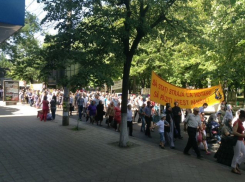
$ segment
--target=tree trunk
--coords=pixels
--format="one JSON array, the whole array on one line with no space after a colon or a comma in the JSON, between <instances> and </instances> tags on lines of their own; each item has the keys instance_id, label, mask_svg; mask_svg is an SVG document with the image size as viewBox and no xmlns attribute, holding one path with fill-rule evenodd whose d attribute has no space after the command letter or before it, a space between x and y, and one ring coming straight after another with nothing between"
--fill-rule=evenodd
<instances>
[{"instance_id":1,"label":"tree trunk","mask_svg":"<svg viewBox=\"0 0 245 182\"><path fill-rule=\"evenodd\" d=\"M127 56L126 59L126 61L124 65L123 76L122 96L121 113L121 124L120 133L119 146L122 147L127 147L128 139L127 121L127 110L128 96L129 76L131 64L132 58L132 56Z\"/></svg>"}]
</instances>

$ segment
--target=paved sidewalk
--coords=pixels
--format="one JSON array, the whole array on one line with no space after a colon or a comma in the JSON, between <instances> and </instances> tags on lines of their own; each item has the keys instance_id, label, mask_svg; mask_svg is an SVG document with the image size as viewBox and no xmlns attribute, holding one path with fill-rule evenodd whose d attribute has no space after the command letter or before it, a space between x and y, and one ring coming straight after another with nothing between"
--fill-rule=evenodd
<instances>
[{"instance_id":1,"label":"paved sidewalk","mask_svg":"<svg viewBox=\"0 0 245 182\"><path fill-rule=\"evenodd\" d=\"M145 136L144 132L140 132L141 127L141 123L137 123L135 122L133 126L133 136L138 139L140 139L146 142L148 142L155 145L157 147L159 143L159 135L157 127L154 132L151 132L152 139L146 136ZM177 150L181 152L183 152L188 140L188 136L187 132L184 132L183 125L183 123L181 123L181 133L183 137L183 139L175 139L175 150ZM204 158L214 162L216 163L217 161L215 157L214 159L214 156L220 145L215 143L210 143L208 144L209 148L209 151L211 151L211 155L206 155L206 154L205 150L200 150L201 154ZM107 128L107 126L105 123L105 119L104 119L102 128L109 129L107 130L113 132L115 132L113 128ZM70 116L70 118L77 119L78 117L77 113L78 112L74 111L72 116ZM196 156L194 150L191 150L189 151L191 155ZM245 172L245 165L243 164L241 164L240 169L244 170ZM62 111L60 110L59 109L57 113L60 115L62 115ZM170 149L170 146L165 146L166 149L172 150L174 149ZM88 121L87 123L83 122L84 124L91 125ZM85 121L85 118L83 118L83 121ZM137 122L137 117L136 120Z\"/></svg>"},{"instance_id":2,"label":"paved sidewalk","mask_svg":"<svg viewBox=\"0 0 245 182\"><path fill-rule=\"evenodd\" d=\"M244 181L244 175L239 176L231 173L229 168L207 160L199 160L194 157L188 157L175 150L164 150L159 148L154 144L135 138L130 138L130 141L138 145L129 149L122 149L110 144L119 140L119 133L99 127L86 124L83 121L78 124L85 130L75 131L71 130L76 124L76 120L70 118L70 126L65 127L61 125L61 118L59 115L55 121L40 122L36 117L36 110L27 106L13 106L15 107L0 107L0 132L1 136L0 145L0 181L15 181L19 182L24 181L30 182L35 181L50 181L65 182L72 181L85 182L90 181L107 182L118 181L133 182L182 181L180 182L215 181L229 182L232 181ZM19 116L19 111L23 111L23 107L25 107L28 115Z\"/></svg>"}]
</instances>

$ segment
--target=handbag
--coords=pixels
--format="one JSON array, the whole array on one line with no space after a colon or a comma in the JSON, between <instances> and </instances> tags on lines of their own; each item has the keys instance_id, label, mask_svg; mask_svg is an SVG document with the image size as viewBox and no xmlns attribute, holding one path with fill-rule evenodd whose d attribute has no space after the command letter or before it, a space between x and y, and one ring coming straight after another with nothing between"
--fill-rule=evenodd
<instances>
[{"instance_id":1,"label":"handbag","mask_svg":"<svg viewBox=\"0 0 245 182\"><path fill-rule=\"evenodd\" d=\"M197 139L198 142L202 142L203 136L202 138L202 134L199 130L199 133Z\"/></svg>"}]
</instances>

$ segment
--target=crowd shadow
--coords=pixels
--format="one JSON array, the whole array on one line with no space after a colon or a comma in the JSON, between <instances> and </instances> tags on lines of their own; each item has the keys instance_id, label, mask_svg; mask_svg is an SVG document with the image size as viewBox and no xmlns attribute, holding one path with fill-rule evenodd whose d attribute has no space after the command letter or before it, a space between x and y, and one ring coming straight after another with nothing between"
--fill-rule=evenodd
<instances>
[{"instance_id":1,"label":"crowd shadow","mask_svg":"<svg viewBox=\"0 0 245 182\"><path fill-rule=\"evenodd\" d=\"M0 114L1 116L6 115L14 115L14 112L16 112L20 111L20 109L7 107L0 106Z\"/></svg>"}]
</instances>

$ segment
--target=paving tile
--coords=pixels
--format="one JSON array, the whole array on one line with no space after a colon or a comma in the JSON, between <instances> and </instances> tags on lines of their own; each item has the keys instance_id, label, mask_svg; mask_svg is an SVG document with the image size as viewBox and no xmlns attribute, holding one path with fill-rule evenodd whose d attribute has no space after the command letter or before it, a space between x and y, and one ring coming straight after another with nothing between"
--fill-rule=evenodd
<instances>
[{"instance_id":1,"label":"paving tile","mask_svg":"<svg viewBox=\"0 0 245 182\"><path fill-rule=\"evenodd\" d=\"M118 133L82 122L78 124L87 130L74 132L61 125L61 117L58 116L56 122L39 122L35 117L36 111L28 106L23 106L30 110L35 115L31 116L0 118L0 132L3 137L0 143L0 181L25 181L30 182L34 181L67 182L72 181L93 182L112 182L123 181L127 182L162 181L176 181L187 182L196 181L201 182L209 180L210 182L214 179L208 177L213 175L216 181L228 182L233 181L239 182L244 180L243 176L235 176L230 172L230 168L226 168L216 163L211 163L205 160L201 161L197 160L193 157L188 158L179 152L168 150L159 150L159 148L147 142L135 138L129 139L140 146L127 150L121 149L107 144L117 141L119 137ZM76 120L70 119L70 127L76 125ZM0 114L4 116L4 108L0 107Z\"/></svg>"}]
</instances>

